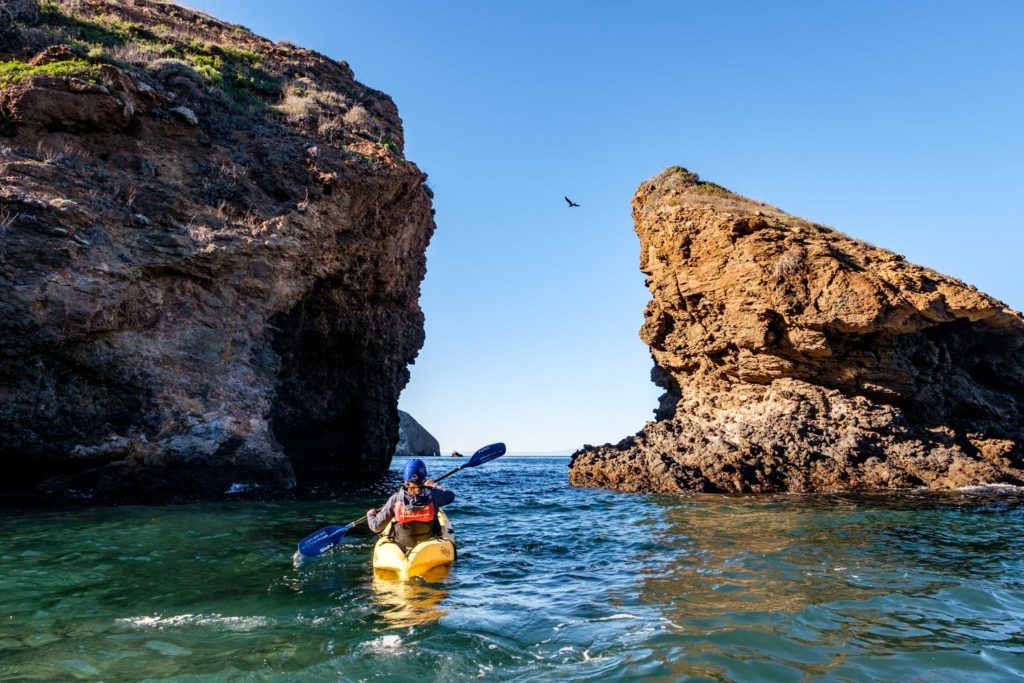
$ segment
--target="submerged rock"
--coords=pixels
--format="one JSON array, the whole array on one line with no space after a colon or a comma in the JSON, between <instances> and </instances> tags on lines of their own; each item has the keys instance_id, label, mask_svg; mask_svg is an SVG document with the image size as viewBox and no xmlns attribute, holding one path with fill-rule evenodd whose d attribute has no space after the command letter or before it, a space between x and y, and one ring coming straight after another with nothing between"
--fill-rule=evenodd
<instances>
[{"instance_id":1,"label":"submerged rock","mask_svg":"<svg viewBox=\"0 0 1024 683\"><path fill-rule=\"evenodd\" d=\"M941 489L992 483L1024 484L1024 319L1002 303L953 278L906 262L903 257L735 194L676 166L642 185L633 199L633 214L641 245L641 266L654 299L647 306L641 337L650 345L655 364L651 377L665 391L654 421L617 445L587 446L575 453L569 470L572 485L664 492L814 492L922 487Z\"/></svg>"},{"instance_id":2,"label":"submerged rock","mask_svg":"<svg viewBox=\"0 0 1024 683\"><path fill-rule=\"evenodd\" d=\"M18 21L5 25L0 47L0 234L0 455L6 468L0 489L141 496L153 493L220 494L234 484L275 488L301 483L336 483L386 472L399 435L397 401L424 336L418 296L434 221L426 175L403 157L402 123L390 98L355 81L349 65L289 44L277 44L193 10L164 2L98 0L87 3L16 3Z\"/></svg>"},{"instance_id":3,"label":"submerged rock","mask_svg":"<svg viewBox=\"0 0 1024 683\"><path fill-rule=\"evenodd\" d=\"M439 442L409 414L403 411L398 410L400 419L399 428L399 438L394 455L402 457L432 457L440 455Z\"/></svg>"}]
</instances>

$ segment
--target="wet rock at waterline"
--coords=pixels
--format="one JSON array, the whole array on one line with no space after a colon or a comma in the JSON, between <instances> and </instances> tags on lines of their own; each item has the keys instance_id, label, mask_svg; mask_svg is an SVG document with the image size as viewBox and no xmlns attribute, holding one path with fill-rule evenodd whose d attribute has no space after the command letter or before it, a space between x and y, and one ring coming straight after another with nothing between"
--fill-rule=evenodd
<instances>
[{"instance_id":1,"label":"wet rock at waterline","mask_svg":"<svg viewBox=\"0 0 1024 683\"><path fill-rule=\"evenodd\" d=\"M399 438L394 455L402 457L431 457L440 456L439 441L434 437L408 413L399 410Z\"/></svg>"},{"instance_id":2,"label":"wet rock at waterline","mask_svg":"<svg viewBox=\"0 0 1024 683\"><path fill-rule=\"evenodd\" d=\"M428 242L435 227L424 173L403 157L402 123L390 98L355 81L349 65L286 43L277 44L178 5L140 1L26 5L0 34L0 234L0 456L4 465L3 489L118 496L157 493L217 494L234 484L286 487L296 483L337 483L386 471L398 437L397 399L424 337L418 300Z\"/></svg>"},{"instance_id":3,"label":"wet rock at waterline","mask_svg":"<svg viewBox=\"0 0 1024 683\"><path fill-rule=\"evenodd\" d=\"M1020 314L963 282L905 261L904 257L735 194L676 166L640 186L633 201L633 214L641 245L641 266L652 294L641 333L654 358L653 380L665 390L654 421L616 445L586 446L574 455L569 475L572 485L661 492L814 492L925 487L943 489L990 483L1024 484L1024 322Z\"/></svg>"}]
</instances>

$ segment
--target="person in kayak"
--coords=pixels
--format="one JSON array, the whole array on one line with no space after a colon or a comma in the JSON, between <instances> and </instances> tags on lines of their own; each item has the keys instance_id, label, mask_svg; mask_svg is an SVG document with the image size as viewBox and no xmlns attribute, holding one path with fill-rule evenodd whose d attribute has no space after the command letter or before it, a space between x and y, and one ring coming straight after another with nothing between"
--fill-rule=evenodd
<instances>
[{"instance_id":1,"label":"person in kayak","mask_svg":"<svg viewBox=\"0 0 1024 683\"><path fill-rule=\"evenodd\" d=\"M404 479L403 488L393 494L380 509L370 509L367 513L367 521L370 528L374 533L378 533L394 518L390 538L407 552L418 543L441 535L441 530L437 515L440 508L453 502L455 498L454 492L436 485L433 480L427 478L427 469L422 460L415 459L406 464L403 475Z\"/></svg>"}]
</instances>

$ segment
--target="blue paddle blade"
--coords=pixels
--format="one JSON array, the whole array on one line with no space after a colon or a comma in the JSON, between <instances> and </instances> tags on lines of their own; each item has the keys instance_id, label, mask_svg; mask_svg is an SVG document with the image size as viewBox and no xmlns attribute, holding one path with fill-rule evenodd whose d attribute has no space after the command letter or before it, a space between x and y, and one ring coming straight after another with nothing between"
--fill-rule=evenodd
<instances>
[{"instance_id":1,"label":"blue paddle blade","mask_svg":"<svg viewBox=\"0 0 1024 683\"><path fill-rule=\"evenodd\" d=\"M461 467L474 467L498 458L506 452L506 447L504 443L495 443L484 447L478 450L467 463Z\"/></svg>"},{"instance_id":2,"label":"blue paddle blade","mask_svg":"<svg viewBox=\"0 0 1024 683\"><path fill-rule=\"evenodd\" d=\"M334 525L325 527L315 532L298 543L298 550L301 555L308 557L320 556L334 547L339 544L345 533L353 527L354 523L343 526L338 526Z\"/></svg>"}]
</instances>

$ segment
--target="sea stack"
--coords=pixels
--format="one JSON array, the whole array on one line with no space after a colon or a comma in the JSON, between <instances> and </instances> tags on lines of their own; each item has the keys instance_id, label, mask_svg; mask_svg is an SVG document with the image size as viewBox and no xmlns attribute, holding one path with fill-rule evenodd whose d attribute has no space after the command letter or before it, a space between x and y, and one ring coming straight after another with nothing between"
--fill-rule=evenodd
<instances>
[{"instance_id":1,"label":"sea stack","mask_svg":"<svg viewBox=\"0 0 1024 683\"><path fill-rule=\"evenodd\" d=\"M400 423L399 428L399 438L394 455L401 457L435 457L440 456L439 441L408 413L399 410Z\"/></svg>"},{"instance_id":2,"label":"sea stack","mask_svg":"<svg viewBox=\"0 0 1024 683\"><path fill-rule=\"evenodd\" d=\"M653 492L832 492L915 488L946 489L985 484L1024 484L1024 318L1001 302L956 279L904 261L905 257L735 194L677 166L642 184L633 199L633 214L641 248L641 267L652 295L640 334L654 357L653 381L665 390L654 421L616 445L586 446L574 454L570 468L571 484Z\"/></svg>"},{"instance_id":3,"label":"sea stack","mask_svg":"<svg viewBox=\"0 0 1024 683\"><path fill-rule=\"evenodd\" d=\"M387 469L398 438L397 400L424 339L419 290L434 222L427 176L403 156L403 124L390 97L356 81L348 64L287 43L275 43L194 10L152 0L39 3L18 0L0 30L0 424L3 490L132 497L166 494L213 495L238 484L277 488L375 477Z\"/></svg>"}]
</instances>

